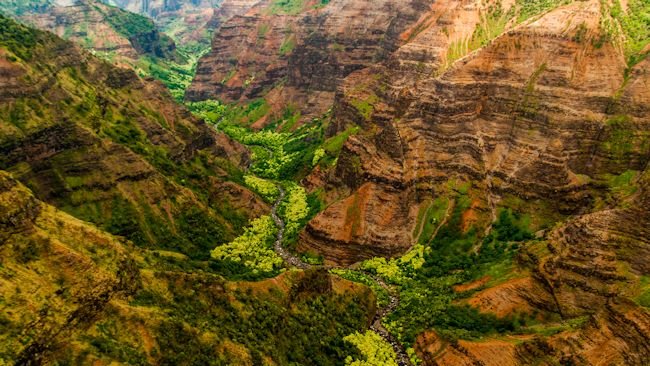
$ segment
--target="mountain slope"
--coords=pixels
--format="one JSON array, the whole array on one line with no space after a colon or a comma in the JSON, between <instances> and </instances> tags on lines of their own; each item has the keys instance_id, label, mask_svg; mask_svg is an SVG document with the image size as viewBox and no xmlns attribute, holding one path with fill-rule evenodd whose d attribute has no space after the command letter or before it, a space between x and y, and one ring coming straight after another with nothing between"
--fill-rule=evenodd
<instances>
[{"instance_id":1,"label":"mountain slope","mask_svg":"<svg viewBox=\"0 0 650 366\"><path fill-rule=\"evenodd\" d=\"M372 295L366 288L332 277L323 272L303 273L287 273L277 279L255 283L228 282L218 276L195 269L188 271L182 256L165 253L143 251L86 223L72 217L36 199L30 191L5 172L0 171L0 252L2 256L0 287L4 299L0 305L0 362L19 365L48 364L109 364L117 362L128 364L183 364L246 365L255 362L278 365L294 362L328 365L342 357L340 345L342 337L364 326L373 310Z\"/></svg>"},{"instance_id":2,"label":"mountain slope","mask_svg":"<svg viewBox=\"0 0 650 366\"><path fill-rule=\"evenodd\" d=\"M162 86L151 82L143 82L130 70L116 68L91 56L70 43L43 32L31 30L2 17L3 31L0 40L2 58L0 82L3 86L0 96L0 149L2 153L0 167L10 171L34 190L37 196L77 217L97 224L112 233L125 236L139 245L175 249L197 258L205 258L215 243L228 240L244 223L246 217L263 206L250 200L251 194L246 190L224 182L236 168L247 156L243 149L192 117L189 112L175 104ZM230 197L222 192L226 186L235 194ZM244 197L241 205L237 203L239 197Z\"/></svg>"},{"instance_id":3,"label":"mountain slope","mask_svg":"<svg viewBox=\"0 0 650 366\"><path fill-rule=\"evenodd\" d=\"M218 274L221 263L207 260L210 250L230 239L250 217L270 209L250 192L238 185L238 166L247 164L248 154L241 146L216 133L175 103L160 84L141 80L130 69L119 69L96 58L71 43L0 16L0 156L0 250L2 254L0 269L0 330L0 363L24 365L43 364L149 364L282 365L291 363L333 365L355 352L342 338L367 327L375 311L374 295L367 288L330 275L325 271L288 271L275 278L256 282L230 282Z\"/></svg>"},{"instance_id":4,"label":"mountain slope","mask_svg":"<svg viewBox=\"0 0 650 366\"><path fill-rule=\"evenodd\" d=\"M75 0L70 3L26 1L10 2L0 5L0 10L25 22L38 28L50 31L57 35L98 52L134 60L143 55L149 55L160 58L174 59L179 57L175 52L175 45L173 40L158 31L153 22L145 18L93 0Z\"/></svg>"}]
</instances>

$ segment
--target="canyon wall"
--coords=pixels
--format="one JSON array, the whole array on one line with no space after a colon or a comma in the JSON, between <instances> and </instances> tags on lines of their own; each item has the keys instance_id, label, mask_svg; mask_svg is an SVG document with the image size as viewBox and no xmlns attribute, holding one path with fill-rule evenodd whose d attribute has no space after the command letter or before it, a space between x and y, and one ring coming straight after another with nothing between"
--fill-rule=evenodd
<instances>
[{"instance_id":1,"label":"canyon wall","mask_svg":"<svg viewBox=\"0 0 650 366\"><path fill-rule=\"evenodd\" d=\"M284 108L291 107L299 110L307 117L322 115L332 104L337 86L350 73L384 59L401 44L400 35L406 28L430 2L424 0L402 1L356 2L336 0L321 4L318 0L301 2L299 8L284 8L274 1L267 0L258 2L245 13L240 14L221 24L213 40L212 51L199 62L196 76L185 97L190 100L200 100L218 98L227 102L245 102L264 97L274 113L278 116ZM229 6L227 0L222 7Z\"/></svg>"},{"instance_id":2,"label":"canyon wall","mask_svg":"<svg viewBox=\"0 0 650 366\"><path fill-rule=\"evenodd\" d=\"M334 260L355 261L377 254L396 254L411 246L410 232L414 229L416 210L411 209L424 197L445 195L445 182L453 178L471 182L479 190L476 205L489 216L504 196L546 201L555 212L566 215L591 210L594 197L599 195L598 182L606 174L618 175L628 170L644 170L648 160L649 121L647 117L647 93L637 86L646 84L645 61L629 71L621 48L614 43L595 45L593 41L600 38L599 28L601 13L598 2L577 2L514 27L440 71L446 56L432 51L428 68L439 72L421 73L424 67L397 56L415 54L413 45L403 46L388 63L355 73L349 77L337 94L331 134L341 131L351 122L361 125L366 132L350 138L344 147L336 167L330 174L329 184L347 198L335 203L314 219L305 231L301 245L305 250L314 250ZM337 229L358 221L357 229L344 235ZM328 255L333 250L348 250L351 257ZM364 112L359 109L359 100L371 105L373 110ZM429 37L426 31L419 37Z\"/></svg>"}]
</instances>

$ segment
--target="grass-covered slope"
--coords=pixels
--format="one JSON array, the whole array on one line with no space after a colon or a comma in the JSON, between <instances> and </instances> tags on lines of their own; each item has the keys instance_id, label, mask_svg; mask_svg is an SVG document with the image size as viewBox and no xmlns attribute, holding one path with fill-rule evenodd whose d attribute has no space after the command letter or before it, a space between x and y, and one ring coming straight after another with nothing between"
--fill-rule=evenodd
<instances>
[{"instance_id":1,"label":"grass-covered slope","mask_svg":"<svg viewBox=\"0 0 650 366\"><path fill-rule=\"evenodd\" d=\"M173 40L159 31L153 21L143 16L136 14L92 0L77 1L66 4L51 1L29 0L21 0L0 3L0 11L37 27L54 32L60 36L97 51L113 53L134 58L144 55L150 55L156 57L173 59L178 58Z\"/></svg>"},{"instance_id":2,"label":"grass-covered slope","mask_svg":"<svg viewBox=\"0 0 650 366\"><path fill-rule=\"evenodd\" d=\"M249 215L245 208L233 209L232 202L220 193L221 182L236 176L236 165L244 152L222 136L217 136L204 124L195 119L184 109L175 104L164 88L154 83L143 83L132 71L113 67L49 33L33 30L2 17L0 21L0 82L3 86L0 96L0 168L8 170L32 189L38 197L81 219L90 221L114 234L124 236L141 246L174 249L195 258L205 258L216 243L227 241Z\"/></svg>"},{"instance_id":3,"label":"grass-covered slope","mask_svg":"<svg viewBox=\"0 0 650 366\"><path fill-rule=\"evenodd\" d=\"M31 26L52 32L89 50L99 57L116 64L133 68L140 76L153 77L163 82L170 90L177 100L181 100L193 76L196 62L208 45L182 42L178 49L174 38L169 37L151 18L94 0L84 0L69 4L35 0L22 0L0 3L0 12ZM208 43L209 35L205 35L205 42Z\"/></svg>"},{"instance_id":4,"label":"grass-covered slope","mask_svg":"<svg viewBox=\"0 0 650 366\"><path fill-rule=\"evenodd\" d=\"M255 283L228 282L215 275L195 270L183 270L183 256L138 249L124 241L36 199L28 189L4 171L0 171L0 291L3 295L0 304L0 364L63 364L198 365L305 364L334 365L354 351L342 341L345 336L365 327L373 308L373 297L366 288L332 277L321 271L287 273L273 280Z\"/></svg>"}]
</instances>

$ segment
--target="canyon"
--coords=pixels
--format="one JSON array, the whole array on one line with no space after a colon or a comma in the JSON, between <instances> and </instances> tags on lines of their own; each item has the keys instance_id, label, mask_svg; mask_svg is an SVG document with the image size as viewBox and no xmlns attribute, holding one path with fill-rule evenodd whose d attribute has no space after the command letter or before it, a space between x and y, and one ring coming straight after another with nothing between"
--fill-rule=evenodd
<instances>
[{"instance_id":1,"label":"canyon","mask_svg":"<svg viewBox=\"0 0 650 366\"><path fill-rule=\"evenodd\" d=\"M0 358L20 364L83 363L183 364L456 365L645 365L650 358L650 44L650 9L644 0L611 1L509 0L289 0L157 1L114 0L106 4L87 0L13 9L12 16L71 41L0 18L0 230L2 308ZM168 66L196 59L196 67L186 67L183 83L145 71L140 60L153 58ZM117 15L127 24L145 24L144 30L125 36L111 20ZM174 337L183 340L193 352L184 352Z\"/></svg>"}]
</instances>

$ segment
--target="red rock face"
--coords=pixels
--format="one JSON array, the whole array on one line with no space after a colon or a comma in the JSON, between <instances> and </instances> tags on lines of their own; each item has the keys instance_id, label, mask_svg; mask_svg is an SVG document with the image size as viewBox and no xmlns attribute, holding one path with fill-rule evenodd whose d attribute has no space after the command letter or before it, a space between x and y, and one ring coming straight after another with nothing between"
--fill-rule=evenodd
<instances>
[{"instance_id":1,"label":"red rock face","mask_svg":"<svg viewBox=\"0 0 650 366\"><path fill-rule=\"evenodd\" d=\"M588 209L593 191L586 181L606 173L619 174L626 170L643 170L647 162L649 129L647 92L640 90L639 85L646 85L645 62L632 69L630 82L624 83L626 64L620 49L611 43L596 47L590 42L577 42L574 37L579 27L587 27L589 35L598 38L600 11L598 2L578 2L516 27L493 40L488 45L456 62L440 75L423 75L406 61L392 58L386 67L380 66L350 75L336 97L334 130L341 130L350 120L362 126L368 133L349 139L329 180L330 185L345 195L369 184L377 196L362 203L368 205L387 200L381 213L361 208L361 223L382 222L378 218L384 212L400 209L402 220L372 227L361 224L365 232L342 239L338 229L346 224L344 200L330 207L308 224L300 247L321 253L330 253L333 247L347 253L354 259L391 253L387 248L409 248L410 242L394 243L395 237L406 238L415 224L414 211L407 208L417 205L416 197L428 194L442 195L441 185L452 177L474 182L484 192L479 196L487 210L497 205L503 195L514 195L527 199L544 199L551 202L557 212L574 213ZM625 114L625 132L630 140L625 153L611 146L622 126L611 121ZM364 116L354 105L360 100L372 101L373 113ZM414 45L405 45L395 55L414 55ZM434 51L430 65L440 65L439 58ZM340 255L339 262L349 262L345 255ZM389 66L401 62L401 68Z\"/></svg>"},{"instance_id":2,"label":"red rock face","mask_svg":"<svg viewBox=\"0 0 650 366\"><path fill-rule=\"evenodd\" d=\"M196 77L187 94L189 101L216 98L231 102L236 101L243 102L265 96L276 112L289 105L297 107L307 117L321 115L332 105L336 89L346 75L384 59L401 44L400 35L427 5L431 1L421 0L407 1L386 0L371 2L333 0L325 6L319 6L313 1L306 2L302 10L296 14L278 11L269 0L258 2L245 13L240 12L229 20L222 23L213 40L212 51L200 61ZM222 9L237 7L226 0ZM227 14L237 13L223 10Z\"/></svg>"}]
</instances>

